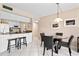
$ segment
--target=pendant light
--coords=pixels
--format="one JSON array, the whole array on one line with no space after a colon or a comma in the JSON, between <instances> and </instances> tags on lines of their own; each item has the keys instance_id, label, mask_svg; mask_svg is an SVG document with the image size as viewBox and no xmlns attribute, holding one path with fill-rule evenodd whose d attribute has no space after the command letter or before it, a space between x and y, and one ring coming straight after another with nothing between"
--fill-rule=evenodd
<instances>
[{"instance_id":1,"label":"pendant light","mask_svg":"<svg viewBox=\"0 0 79 59\"><path fill-rule=\"evenodd\" d=\"M55 22L59 22L63 21L59 16L59 3L56 3L57 7L57 19L56 17Z\"/></svg>"}]
</instances>

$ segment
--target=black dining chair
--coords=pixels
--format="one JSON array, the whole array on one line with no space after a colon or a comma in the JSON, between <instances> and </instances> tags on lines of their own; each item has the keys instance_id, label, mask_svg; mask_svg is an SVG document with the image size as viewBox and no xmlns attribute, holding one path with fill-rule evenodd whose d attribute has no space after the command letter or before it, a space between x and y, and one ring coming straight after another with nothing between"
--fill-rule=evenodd
<instances>
[{"instance_id":1,"label":"black dining chair","mask_svg":"<svg viewBox=\"0 0 79 59\"><path fill-rule=\"evenodd\" d=\"M44 46L43 55L45 55L45 48L47 48L47 50L51 49L52 51L52 57L53 55L53 44L54 46L53 40L53 36L43 36L44 42Z\"/></svg>"},{"instance_id":2,"label":"black dining chair","mask_svg":"<svg viewBox=\"0 0 79 59\"><path fill-rule=\"evenodd\" d=\"M42 43L44 42L43 36L45 36L45 34L44 33L40 33L41 39L41 45L42 47Z\"/></svg>"},{"instance_id":3,"label":"black dining chair","mask_svg":"<svg viewBox=\"0 0 79 59\"><path fill-rule=\"evenodd\" d=\"M68 41L68 42L61 41L61 46L66 47L68 48L70 56L71 56L71 48L70 47L72 40L74 37L75 36L71 35Z\"/></svg>"}]
</instances>

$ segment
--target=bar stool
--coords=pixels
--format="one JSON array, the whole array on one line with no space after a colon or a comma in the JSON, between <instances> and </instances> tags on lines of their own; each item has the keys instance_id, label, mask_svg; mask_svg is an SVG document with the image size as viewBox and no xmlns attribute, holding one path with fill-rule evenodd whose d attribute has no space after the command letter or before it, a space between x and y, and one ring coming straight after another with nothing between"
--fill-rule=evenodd
<instances>
[{"instance_id":1,"label":"bar stool","mask_svg":"<svg viewBox=\"0 0 79 59\"><path fill-rule=\"evenodd\" d=\"M27 48L27 44L26 37L20 37L18 38L19 40L19 46L20 50L21 48L22 43L24 46L25 44ZM21 41L23 38L23 42Z\"/></svg>"},{"instance_id":2,"label":"bar stool","mask_svg":"<svg viewBox=\"0 0 79 59\"><path fill-rule=\"evenodd\" d=\"M18 47L17 40L17 38L13 38L15 39L8 39L8 43L7 52L8 50L10 54L10 50L12 45L11 46L11 41L15 41L15 47Z\"/></svg>"},{"instance_id":3,"label":"bar stool","mask_svg":"<svg viewBox=\"0 0 79 59\"><path fill-rule=\"evenodd\" d=\"M23 44L25 44L27 48L27 45L26 37L23 37Z\"/></svg>"}]
</instances>

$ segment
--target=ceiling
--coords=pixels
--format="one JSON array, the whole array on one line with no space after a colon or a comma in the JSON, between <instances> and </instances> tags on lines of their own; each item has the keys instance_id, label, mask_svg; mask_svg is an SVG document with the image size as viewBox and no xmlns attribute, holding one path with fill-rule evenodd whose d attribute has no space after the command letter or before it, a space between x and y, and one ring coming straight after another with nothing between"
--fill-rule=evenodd
<instances>
[{"instance_id":1,"label":"ceiling","mask_svg":"<svg viewBox=\"0 0 79 59\"><path fill-rule=\"evenodd\" d=\"M56 13L56 10L57 8L55 3L8 3L8 5L11 5L17 8L21 9L25 11L27 11L31 13L32 13L32 15L36 18L38 18L44 16L50 15ZM60 7L62 11L65 11L79 6L79 3L60 3Z\"/></svg>"}]
</instances>

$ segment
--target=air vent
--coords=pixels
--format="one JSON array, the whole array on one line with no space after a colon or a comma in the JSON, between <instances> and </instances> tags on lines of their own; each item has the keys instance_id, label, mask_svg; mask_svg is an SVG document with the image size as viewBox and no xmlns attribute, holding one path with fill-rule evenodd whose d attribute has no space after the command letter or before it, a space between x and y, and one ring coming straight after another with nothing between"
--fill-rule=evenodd
<instances>
[{"instance_id":1,"label":"air vent","mask_svg":"<svg viewBox=\"0 0 79 59\"><path fill-rule=\"evenodd\" d=\"M11 11L14 9L5 5L3 5L3 9L4 8Z\"/></svg>"}]
</instances>

